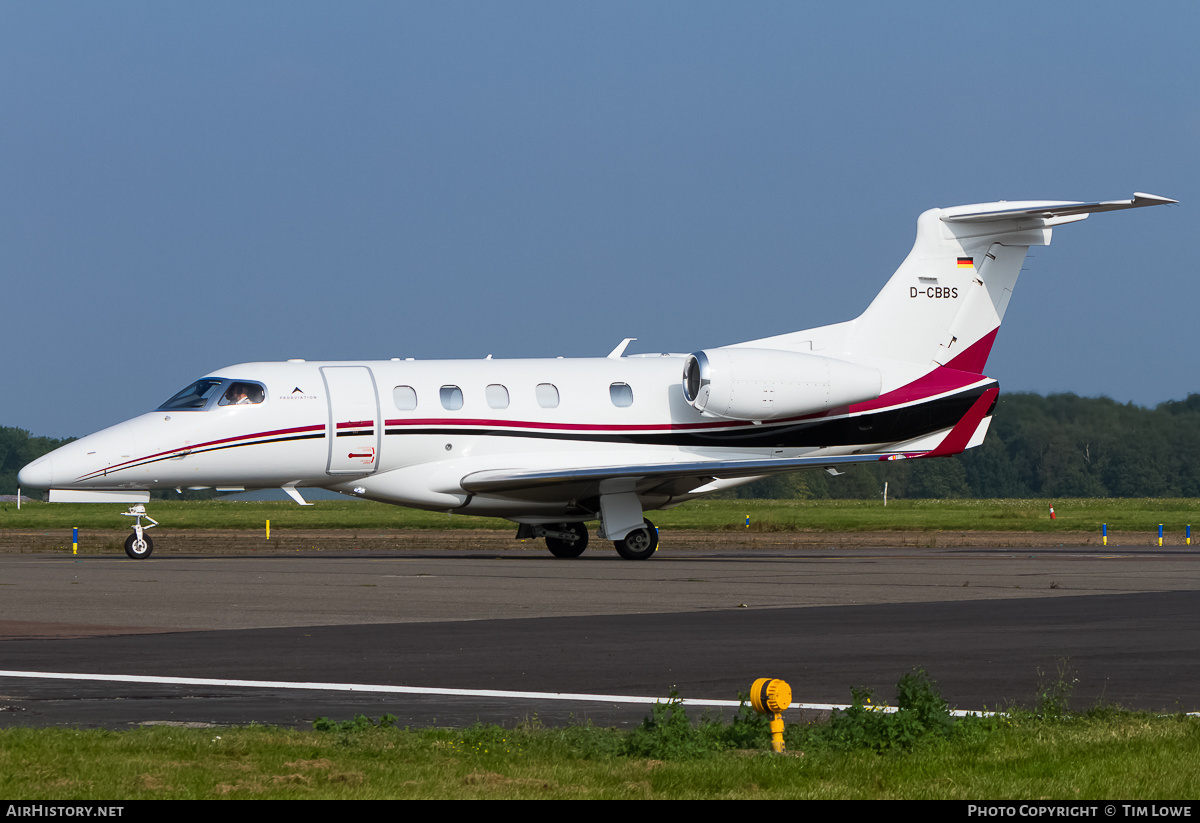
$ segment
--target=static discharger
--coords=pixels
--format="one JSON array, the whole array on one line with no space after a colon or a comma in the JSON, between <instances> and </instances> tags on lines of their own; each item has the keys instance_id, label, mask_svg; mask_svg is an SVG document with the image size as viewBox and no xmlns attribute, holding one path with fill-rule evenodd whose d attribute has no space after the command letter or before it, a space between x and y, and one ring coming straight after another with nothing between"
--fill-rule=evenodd
<instances>
[{"instance_id":1,"label":"static discharger","mask_svg":"<svg viewBox=\"0 0 1200 823\"><path fill-rule=\"evenodd\" d=\"M781 713L789 707L792 699L791 687L781 679L761 678L754 681L751 690L751 705L758 713L772 716L770 723L773 751L780 754L784 749L783 733L784 723Z\"/></svg>"}]
</instances>

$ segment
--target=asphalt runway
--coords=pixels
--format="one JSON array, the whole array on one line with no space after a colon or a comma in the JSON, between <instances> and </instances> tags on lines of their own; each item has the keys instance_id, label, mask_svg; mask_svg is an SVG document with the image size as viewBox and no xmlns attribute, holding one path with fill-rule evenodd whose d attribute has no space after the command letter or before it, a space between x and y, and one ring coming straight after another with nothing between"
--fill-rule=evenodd
<instances>
[{"instance_id":1,"label":"asphalt runway","mask_svg":"<svg viewBox=\"0 0 1200 823\"><path fill-rule=\"evenodd\" d=\"M871 687L885 700L900 676L918 665L930 673L952 705L968 710L1033 704L1040 684L1058 680L1065 659L1077 709L1105 700L1135 709L1200 711L1200 552L1190 548L872 549L745 551L666 548L648 562L626 562L607 551L559 561L539 550L297 554L293 556L172 556L165 551L141 562L112 555L79 557L55 553L0 556L0 726L88 726L116 728L147 722L237 724L253 722L308 727L315 718L396 715L402 725L460 725L479 720L509 724L534 717L547 724L588 720L605 725L632 726L648 713L647 706L608 698L555 700L544 693L660 698L674 689L685 699L735 700L757 677L783 677L802 703L847 703L853 686ZM399 693L333 690L343 684L413 690ZM98 676L140 676L146 682L105 681ZM205 683L160 683L170 677L206 679ZM488 694L495 691L543 693L540 697Z\"/></svg>"}]
</instances>

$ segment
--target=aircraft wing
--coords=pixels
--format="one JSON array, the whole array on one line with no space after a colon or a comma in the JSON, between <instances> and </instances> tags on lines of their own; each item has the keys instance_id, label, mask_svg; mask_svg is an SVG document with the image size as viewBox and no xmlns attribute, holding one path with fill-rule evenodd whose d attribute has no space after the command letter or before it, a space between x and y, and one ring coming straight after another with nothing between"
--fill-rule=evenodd
<instances>
[{"instance_id":1,"label":"aircraft wing","mask_svg":"<svg viewBox=\"0 0 1200 823\"><path fill-rule=\"evenodd\" d=\"M576 500L604 493L605 481L622 481L641 494L653 493L680 495L692 492L712 482L726 479L759 477L813 468L836 470L836 466L898 459L946 456L964 451L993 404L999 390L994 386L984 392L971 408L932 450L917 452L899 451L816 457L741 459L726 459L543 469L490 469L468 473L458 482L461 488L471 494L488 494L532 498L552 489L559 496L568 490Z\"/></svg>"},{"instance_id":2,"label":"aircraft wing","mask_svg":"<svg viewBox=\"0 0 1200 823\"><path fill-rule=\"evenodd\" d=\"M544 470L517 470L495 469L474 472L463 477L459 485L471 494L493 494L522 496L538 490L566 485L581 486L578 498L600 493L600 483L610 480L631 480L640 493L659 491L671 494L683 494L717 480L748 477L758 477L810 468L835 468L842 465L905 458L903 454L881 455L877 453L820 457L714 460L633 465L622 465Z\"/></svg>"}]
</instances>

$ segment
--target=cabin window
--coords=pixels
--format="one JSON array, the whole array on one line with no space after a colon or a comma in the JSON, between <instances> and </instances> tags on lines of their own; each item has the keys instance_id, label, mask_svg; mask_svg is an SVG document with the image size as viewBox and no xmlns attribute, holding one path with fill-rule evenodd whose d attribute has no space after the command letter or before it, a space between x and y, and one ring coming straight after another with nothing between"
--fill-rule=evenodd
<instances>
[{"instance_id":1,"label":"cabin window","mask_svg":"<svg viewBox=\"0 0 1200 823\"><path fill-rule=\"evenodd\" d=\"M461 390L458 386L452 385L446 385L441 387L440 392L441 403L446 410L458 410L462 408L463 404L463 395Z\"/></svg>"},{"instance_id":2,"label":"cabin window","mask_svg":"<svg viewBox=\"0 0 1200 823\"><path fill-rule=\"evenodd\" d=\"M265 398L265 390L260 384L238 381L231 383L222 396L218 404L222 406L231 405L242 405L261 404Z\"/></svg>"},{"instance_id":3,"label":"cabin window","mask_svg":"<svg viewBox=\"0 0 1200 823\"><path fill-rule=\"evenodd\" d=\"M536 390L536 398L539 406L543 408L554 408L558 407L560 401L558 389L553 384L547 383L542 383L537 385Z\"/></svg>"},{"instance_id":4,"label":"cabin window","mask_svg":"<svg viewBox=\"0 0 1200 823\"><path fill-rule=\"evenodd\" d=\"M632 389L627 383L612 383L610 386L610 397L614 406L619 407L630 407L633 403L633 394Z\"/></svg>"},{"instance_id":5,"label":"cabin window","mask_svg":"<svg viewBox=\"0 0 1200 823\"><path fill-rule=\"evenodd\" d=\"M486 386L485 393L486 401L489 407L493 409L507 409L510 401L508 389L503 385L499 384L491 384Z\"/></svg>"},{"instance_id":6,"label":"cabin window","mask_svg":"<svg viewBox=\"0 0 1200 823\"><path fill-rule=\"evenodd\" d=\"M160 406L159 410L171 411L180 410L203 410L211 400L219 394L224 381L220 379L202 379L193 383L170 398Z\"/></svg>"},{"instance_id":7,"label":"cabin window","mask_svg":"<svg viewBox=\"0 0 1200 823\"><path fill-rule=\"evenodd\" d=\"M393 391L393 399L396 410L405 411L417 409L417 395L414 388L410 386L396 386Z\"/></svg>"}]
</instances>

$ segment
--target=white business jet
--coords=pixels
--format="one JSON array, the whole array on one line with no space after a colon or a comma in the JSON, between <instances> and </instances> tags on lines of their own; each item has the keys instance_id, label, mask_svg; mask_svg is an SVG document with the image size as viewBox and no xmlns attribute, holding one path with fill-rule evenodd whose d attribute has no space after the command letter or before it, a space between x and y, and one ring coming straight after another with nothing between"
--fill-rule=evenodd
<instances>
[{"instance_id":1,"label":"white business jet","mask_svg":"<svg viewBox=\"0 0 1200 823\"><path fill-rule=\"evenodd\" d=\"M427 510L508 518L518 524L517 538L543 537L555 557L578 557L588 545L587 522L599 520L598 534L627 559L649 559L658 547L658 532L644 514L777 473L873 461L954 455L983 442L999 387L982 372L1029 247L1050 244L1052 228L1101 212L1178 202L1138 192L1129 200L1084 203L1052 201L1001 202L928 210L919 217L915 247L861 316L847 322L686 354L625 355L626 339L606 357L570 359L326 362L262 362L230 366L195 381L151 412L63 446L20 470L21 486L49 489L49 500L145 503L155 488L281 488L303 506L302 488L323 488L358 497ZM125 547L131 558L146 558L153 549L139 519Z\"/></svg>"}]
</instances>

